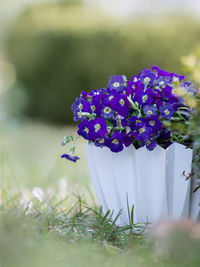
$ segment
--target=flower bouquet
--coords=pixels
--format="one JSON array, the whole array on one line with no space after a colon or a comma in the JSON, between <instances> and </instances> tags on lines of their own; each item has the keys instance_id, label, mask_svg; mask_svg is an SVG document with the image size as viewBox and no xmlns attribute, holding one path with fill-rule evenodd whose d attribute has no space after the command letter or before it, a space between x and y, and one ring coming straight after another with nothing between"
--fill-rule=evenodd
<instances>
[{"instance_id":1,"label":"flower bouquet","mask_svg":"<svg viewBox=\"0 0 200 267\"><path fill-rule=\"evenodd\" d=\"M134 207L134 216L135 222L143 222L147 220L153 223L165 217L179 218L189 216L190 210L190 180L184 178L191 172L192 152L192 142L185 138L193 108L188 105L183 95L196 95L197 91L190 82L186 82L184 76L180 76L175 73L170 73L153 66L150 70L144 69L137 75L128 80L124 75L111 77L106 88L96 89L88 93L83 90L72 106L75 122L80 121L78 125L78 135L89 141L85 148L89 168L98 199L105 213L110 208L116 215L122 208L122 214L117 222L122 225L129 223L131 207ZM73 155L75 147L73 145L69 154L61 156L75 162L79 158ZM69 136L64 138L63 145L75 138Z\"/></svg>"}]
</instances>

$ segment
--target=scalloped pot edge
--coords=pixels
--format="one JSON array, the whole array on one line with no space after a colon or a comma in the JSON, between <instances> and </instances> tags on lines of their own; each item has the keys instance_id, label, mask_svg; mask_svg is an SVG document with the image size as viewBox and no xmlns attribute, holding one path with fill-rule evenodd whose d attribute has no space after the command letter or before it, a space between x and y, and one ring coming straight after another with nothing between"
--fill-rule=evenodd
<instances>
[{"instance_id":1,"label":"scalloped pot edge","mask_svg":"<svg viewBox=\"0 0 200 267\"><path fill-rule=\"evenodd\" d=\"M161 146L157 145L155 149L151 151L147 150L148 149L144 146L145 147L141 147L137 149L132 145L131 145L128 147L123 147L125 148L121 151L116 153L117 152L112 152L109 148L105 147L98 147L93 144L95 143L86 143L85 146L86 148L88 145L91 146L95 147L95 149L96 149L108 151L111 153L116 154L121 154L126 151L130 150L138 152L141 151L145 151L151 153L155 152L156 151L162 151L166 152L176 147L176 148L180 147L178 148L183 148L187 150L188 151L193 151L193 149L189 148L188 148L185 146L179 143L173 142L175 143L173 143L166 149L162 148Z\"/></svg>"}]
</instances>

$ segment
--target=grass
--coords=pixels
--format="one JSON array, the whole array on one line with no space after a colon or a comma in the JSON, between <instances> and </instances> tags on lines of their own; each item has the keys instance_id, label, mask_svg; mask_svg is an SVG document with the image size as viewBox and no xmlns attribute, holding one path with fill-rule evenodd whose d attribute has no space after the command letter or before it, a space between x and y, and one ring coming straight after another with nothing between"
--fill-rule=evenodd
<instances>
[{"instance_id":1,"label":"grass","mask_svg":"<svg viewBox=\"0 0 200 267\"><path fill-rule=\"evenodd\" d=\"M46 125L27 122L28 123L12 123L1 128L1 183L0 202L1 224L1 267L48 266L130 266L199 266L200 256L199 243L193 240L190 244L186 237L182 242L171 240L171 237L166 238L166 244L173 244L176 248L177 253L172 253L167 249L163 248L163 252L160 256L155 248L157 243L159 247L158 239L151 241L148 236L142 234L143 225L135 225L133 221L128 226L120 227L115 224L116 217L111 219L111 213L103 214L98 204L90 181L81 141L77 147L77 154L82 158L76 164L60 159L60 155L66 151L60 145L63 135L73 133L75 128L71 127L64 129ZM130 210L130 222L133 215ZM183 244L188 244L184 248Z\"/></svg>"},{"instance_id":2,"label":"grass","mask_svg":"<svg viewBox=\"0 0 200 267\"><path fill-rule=\"evenodd\" d=\"M178 253L172 254L164 253L160 256L153 247L154 243L141 234L136 234L128 230L133 227L137 227L137 225L133 225L125 227L118 227L110 219L109 215L104 216L99 208L90 208L79 198L71 209L65 209L65 202L56 203L54 199L46 199L41 202L36 199L32 199L32 204L31 209L26 206L22 206L19 200L19 196L12 197L1 203L1 262L3 267L17 266L21 267L28 266L93 266L186 266L199 266L199 247L190 246L186 252L179 242L174 243Z\"/></svg>"},{"instance_id":3,"label":"grass","mask_svg":"<svg viewBox=\"0 0 200 267\"><path fill-rule=\"evenodd\" d=\"M77 153L82 159L75 164L64 159L60 159L61 155L66 152L66 148L60 145L64 135L76 133L73 127L69 127L65 129L37 123L26 123L14 122L3 126L0 131L1 141L1 152L0 156L1 162L1 185L6 191L14 193L25 190L31 190L35 187L40 187L46 191L58 192L60 179L66 179L68 184L67 189L70 193L74 192L78 195L83 195L87 198L88 194L88 190L92 190L88 171L82 144L80 141L77 146Z\"/></svg>"}]
</instances>

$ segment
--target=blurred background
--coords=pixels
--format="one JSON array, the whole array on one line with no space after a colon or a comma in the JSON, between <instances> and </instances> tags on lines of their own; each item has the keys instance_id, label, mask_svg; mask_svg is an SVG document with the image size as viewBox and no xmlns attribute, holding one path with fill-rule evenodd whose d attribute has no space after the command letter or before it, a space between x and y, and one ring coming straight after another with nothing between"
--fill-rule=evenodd
<instances>
[{"instance_id":1,"label":"blurred background","mask_svg":"<svg viewBox=\"0 0 200 267\"><path fill-rule=\"evenodd\" d=\"M95 88L105 87L110 75L125 74L129 78L143 68L149 68L153 65L157 65L169 71L182 73L185 67L194 65L194 57L184 57L196 51L200 44L200 0L171 0L165 1L149 0L29 0L0 0L0 125L1 147L1 184L5 191L25 194L28 189L31 193L35 187L52 192L59 189L59 183L68 184L68 189L79 194L88 194L88 190L92 191L81 141L77 147L77 155L81 156L81 160L76 165L60 159L60 155L67 150L59 145L64 135L76 133L71 110L71 105L81 90L89 91Z\"/></svg>"},{"instance_id":2,"label":"blurred background","mask_svg":"<svg viewBox=\"0 0 200 267\"><path fill-rule=\"evenodd\" d=\"M0 0L0 116L1 128L0 132L1 140L1 186L7 191L21 192L39 187L53 193L55 188L59 189L59 183L69 184L68 188L73 192L81 193L92 190L84 156L82 142L77 147L77 153L83 159L76 164L70 163L60 159L60 155L66 151L60 144L63 136L76 132L72 118L71 105L81 90L89 91L95 88L105 87L110 75L125 74L129 78L143 68L149 68L153 65L158 65L166 70L181 73L185 68L184 64L190 67L194 64L194 57L185 57L197 50L200 44L200 0L170 0L166 1L150 0L28 0ZM87 186L87 191L82 189Z\"/></svg>"},{"instance_id":3,"label":"blurred background","mask_svg":"<svg viewBox=\"0 0 200 267\"><path fill-rule=\"evenodd\" d=\"M93 89L105 87L110 76L124 74L129 78L144 68L150 68L153 64L172 72L183 73L200 85L200 0L194 0L52 0L0 0L0 179L0 207L6 207L7 213L3 230L5 234L3 246L5 266L27 266L26 260L34 266L46 266L44 261L38 262L45 254L47 259L50 253L46 247L60 255L60 244L48 241L40 236L34 237L32 231L35 226L30 228L25 239L24 224L24 216L21 223L11 222L18 212L18 206L28 209L34 199L43 205L45 198L54 196L60 201L64 200L68 208L72 206L77 196L81 196L88 204L93 206L96 201L94 192L90 180L83 148L84 141L79 142L76 149L76 154L82 159L75 164L60 159L60 155L67 152L67 148L60 146L64 135L76 134L76 127L73 123L71 105L81 90L89 91ZM76 266L76 260L83 252L82 261L88 264L88 246L81 251L79 247L74 257L74 250L69 247L70 255L65 258L66 247L63 248L64 254L58 259L63 259L63 266L67 266L66 262L72 260L73 264L68 266ZM136 262L136 266L141 265L141 257L137 258L137 251L133 255L131 250L129 256L125 255L121 258L113 258L110 262L117 266L122 261L126 262L125 266L132 266L132 262ZM111 266L102 252L90 262L91 266L102 266L102 261L106 260L104 266ZM39 233L46 231L40 229L47 227L50 214L52 220L55 214L54 209L50 213L48 205L43 224L39 224ZM62 238L61 234L66 235L57 226L57 219L55 219L55 230ZM108 255L114 255L113 247L108 247ZM198 266L198 258L193 258L194 264L189 266ZM192 241L190 248L197 247L196 243ZM143 262L144 266L150 266L148 256L146 260L147 265ZM152 262L152 267L157 261L157 255ZM10 207L17 212L14 217ZM182 257L185 252L177 259L177 265ZM195 234L194 240L199 232L199 227ZM97 248L91 246L94 254ZM52 266L50 258L47 266ZM22 244L21 248L17 246L18 242ZM184 251L189 251L186 244ZM142 257L146 255L145 249Z\"/></svg>"},{"instance_id":4,"label":"blurred background","mask_svg":"<svg viewBox=\"0 0 200 267\"><path fill-rule=\"evenodd\" d=\"M64 0L57 1L37 0L1 0L0 18L1 36L1 91L3 109L1 116L16 116L20 115L40 121L63 125L73 124L71 109L71 105L78 94L81 90L90 90L97 88L105 87L110 76L116 74L125 74L129 77L134 73L138 73L142 68L157 65L170 71L181 72L181 66L180 57L193 51L200 42L200 2L196 0L170 0L166 1L152 0Z\"/></svg>"}]
</instances>

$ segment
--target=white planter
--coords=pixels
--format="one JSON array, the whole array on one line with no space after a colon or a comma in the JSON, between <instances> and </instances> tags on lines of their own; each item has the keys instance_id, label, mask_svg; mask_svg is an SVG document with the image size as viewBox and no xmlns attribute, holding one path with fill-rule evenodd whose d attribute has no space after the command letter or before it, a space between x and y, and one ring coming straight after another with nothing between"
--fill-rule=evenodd
<instances>
[{"instance_id":1,"label":"white planter","mask_svg":"<svg viewBox=\"0 0 200 267\"><path fill-rule=\"evenodd\" d=\"M166 218L171 218L176 219L189 217L189 213L194 220L199 216L199 208L198 203L200 198L200 194L191 194L191 187L190 180L185 180L183 172L187 175L191 171L192 153L192 149L185 149L185 146L175 143L165 150L158 145L153 151L149 151L144 147L137 150L132 146L125 148L122 152L116 153L111 152L107 147L100 148L90 144L85 144L85 150L91 177L99 202L103 209L103 212L106 213L108 209L114 212L113 217L122 209L122 214L117 222L120 225L129 224L127 204L127 194L130 210L134 204L134 223L142 223L147 221L154 223Z\"/></svg>"}]
</instances>

